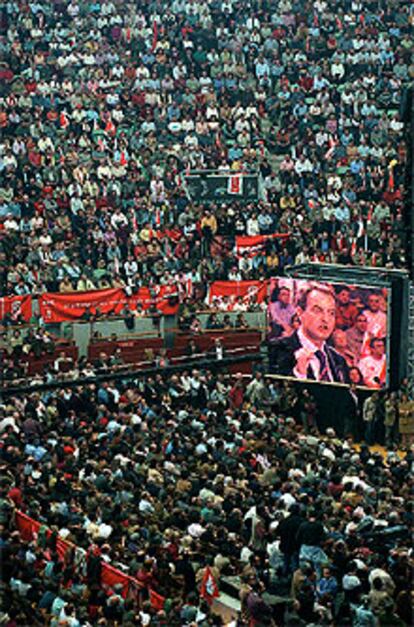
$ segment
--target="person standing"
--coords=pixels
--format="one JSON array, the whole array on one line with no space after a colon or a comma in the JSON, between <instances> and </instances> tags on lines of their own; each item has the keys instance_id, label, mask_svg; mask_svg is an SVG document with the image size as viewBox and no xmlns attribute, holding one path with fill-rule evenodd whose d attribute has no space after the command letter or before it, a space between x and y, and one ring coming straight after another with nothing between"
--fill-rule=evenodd
<instances>
[{"instance_id":1,"label":"person standing","mask_svg":"<svg viewBox=\"0 0 414 627\"><path fill-rule=\"evenodd\" d=\"M299 560L311 563L317 574L320 578L322 571L322 565L328 562L328 558L321 546L323 543L326 535L323 523L324 513L320 510L313 509L309 513L307 520L301 524L297 532L296 541L300 549L299 556Z\"/></svg>"},{"instance_id":2,"label":"person standing","mask_svg":"<svg viewBox=\"0 0 414 627\"><path fill-rule=\"evenodd\" d=\"M397 420L398 411L397 398L394 392L387 395L384 405L385 413L384 421L385 431L385 444L387 448L392 448L395 440L395 427Z\"/></svg>"},{"instance_id":3,"label":"person standing","mask_svg":"<svg viewBox=\"0 0 414 627\"><path fill-rule=\"evenodd\" d=\"M377 393L375 393L366 399L363 405L364 436L366 444L371 445L373 444L374 427L378 404L378 399L379 397Z\"/></svg>"},{"instance_id":4,"label":"person standing","mask_svg":"<svg viewBox=\"0 0 414 627\"><path fill-rule=\"evenodd\" d=\"M305 522L303 517L300 514L300 507L297 503L293 503L289 509L289 515L280 522L277 530L280 537L280 550L284 556L284 572L286 576L292 573L298 568L299 562L299 548L296 536L301 525Z\"/></svg>"},{"instance_id":5,"label":"person standing","mask_svg":"<svg viewBox=\"0 0 414 627\"><path fill-rule=\"evenodd\" d=\"M403 449L408 451L414 439L414 400L410 400L407 394L403 393L398 406L399 420L399 432L401 436L401 445Z\"/></svg>"},{"instance_id":6,"label":"person standing","mask_svg":"<svg viewBox=\"0 0 414 627\"><path fill-rule=\"evenodd\" d=\"M358 441L359 437L358 430L359 432L358 423L359 425L360 403L356 387L356 385L352 383L349 388L348 394L344 395L343 406L344 425L343 430L343 435L346 437L352 436L354 440Z\"/></svg>"}]
</instances>

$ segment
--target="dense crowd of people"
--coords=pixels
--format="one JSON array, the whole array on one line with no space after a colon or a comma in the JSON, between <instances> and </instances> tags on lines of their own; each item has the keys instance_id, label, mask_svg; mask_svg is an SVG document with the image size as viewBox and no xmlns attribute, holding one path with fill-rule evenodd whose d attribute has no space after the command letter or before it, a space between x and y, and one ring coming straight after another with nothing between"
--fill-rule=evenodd
<instances>
[{"instance_id":1,"label":"dense crowd of people","mask_svg":"<svg viewBox=\"0 0 414 627\"><path fill-rule=\"evenodd\" d=\"M398 111L403 90L414 78L411 2L346 0L307 2L291 0L267 0L255 2L176 0L166 9L159 1L134 3L109 0L98 2L9 0L0 7L1 52L0 139L0 287L2 295L89 289L167 281L184 273L195 283L239 273L245 278L280 274L288 263L314 260L404 268L403 180L406 150ZM265 191L263 199L244 207L240 202L204 204L185 195L185 171L206 169L227 173L259 172ZM274 240L264 252L251 259L232 255L234 236L276 233L290 233L288 240Z\"/></svg>"},{"instance_id":2,"label":"dense crowd of people","mask_svg":"<svg viewBox=\"0 0 414 627\"><path fill-rule=\"evenodd\" d=\"M2 623L8 626L33 624L64 625L270 625L407 626L412 624L409 583L412 578L413 560L410 545L412 517L411 451L403 458L390 447L386 458L363 445L357 449L344 425L319 436L316 408L310 396L285 382L267 384L260 373L248 378L188 369L181 373L121 382L109 381L6 398L0 410L2 606ZM219 586L230 581L239 594L242 609L237 622L226 621L216 605L208 606L199 588L207 566ZM118 586L104 586L100 580L102 564L109 564L138 580L142 589L124 599ZM36 537L24 541L15 525L13 513L17 508L42 524ZM58 536L79 547L64 556L55 550ZM165 599L162 608L152 606L148 594L149 587Z\"/></svg>"}]
</instances>

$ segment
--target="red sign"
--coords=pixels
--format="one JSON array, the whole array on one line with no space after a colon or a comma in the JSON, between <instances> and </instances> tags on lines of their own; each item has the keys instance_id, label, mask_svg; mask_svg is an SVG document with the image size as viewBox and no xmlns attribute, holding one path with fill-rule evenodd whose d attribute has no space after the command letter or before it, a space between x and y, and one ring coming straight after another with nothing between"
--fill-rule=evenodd
<instances>
[{"instance_id":1,"label":"red sign","mask_svg":"<svg viewBox=\"0 0 414 627\"><path fill-rule=\"evenodd\" d=\"M45 323L55 323L66 321L79 320L88 310L92 314L96 313L98 309L101 313L106 314L114 312L118 314L128 302L128 298L124 293L122 289L106 289L83 292L57 293L48 293L42 294L39 298L39 307L41 315Z\"/></svg>"},{"instance_id":2,"label":"red sign","mask_svg":"<svg viewBox=\"0 0 414 627\"><path fill-rule=\"evenodd\" d=\"M138 292L128 297L122 288L89 291L83 292L57 293L44 293L39 298L39 307L41 315L45 323L57 323L65 321L73 321L81 319L87 312L93 316L97 313L104 314L118 314L126 307L131 310L136 310L139 303L143 310L148 310L153 304L162 315L173 315L177 312L179 304L178 291L176 285L161 285L163 286L145 287L139 288Z\"/></svg>"},{"instance_id":3,"label":"red sign","mask_svg":"<svg viewBox=\"0 0 414 627\"><path fill-rule=\"evenodd\" d=\"M244 304L260 303L264 301L267 295L268 281L255 281L218 281L214 282L210 285L209 296L209 304L216 304L219 309L231 311L235 305L241 299Z\"/></svg>"},{"instance_id":4,"label":"red sign","mask_svg":"<svg viewBox=\"0 0 414 627\"><path fill-rule=\"evenodd\" d=\"M274 239L285 239L289 238L289 234L285 233L276 233L278 234L267 235L245 236L236 236L235 247L236 256L241 257L247 252L249 257L254 257L264 252L266 241Z\"/></svg>"},{"instance_id":5,"label":"red sign","mask_svg":"<svg viewBox=\"0 0 414 627\"><path fill-rule=\"evenodd\" d=\"M206 600L208 604L211 604L215 598L219 597L220 595L217 583L208 565L205 569L201 584L200 595Z\"/></svg>"},{"instance_id":6,"label":"red sign","mask_svg":"<svg viewBox=\"0 0 414 627\"><path fill-rule=\"evenodd\" d=\"M145 311L147 309L153 304L155 304L157 309L164 315L173 315L178 312L179 300L179 292L176 285L159 285L151 287L141 287L135 295L131 296L129 301L131 309L136 309L136 305L139 303Z\"/></svg>"},{"instance_id":7,"label":"red sign","mask_svg":"<svg viewBox=\"0 0 414 627\"><path fill-rule=\"evenodd\" d=\"M8 296L0 298L0 320L3 320L7 314L13 321L17 321L20 318L27 322L29 322L32 316L32 299L31 295L24 295L20 296Z\"/></svg>"}]
</instances>

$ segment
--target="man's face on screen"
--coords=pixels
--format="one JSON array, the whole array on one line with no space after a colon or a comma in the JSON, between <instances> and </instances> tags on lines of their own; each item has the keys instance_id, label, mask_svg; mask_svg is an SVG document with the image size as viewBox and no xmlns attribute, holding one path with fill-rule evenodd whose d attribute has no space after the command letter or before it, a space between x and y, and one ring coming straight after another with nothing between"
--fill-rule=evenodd
<instances>
[{"instance_id":1,"label":"man's face on screen","mask_svg":"<svg viewBox=\"0 0 414 627\"><path fill-rule=\"evenodd\" d=\"M283 289L283 287L280 291L279 296L279 300L282 304L286 305L289 304L290 300L290 293L288 289Z\"/></svg>"},{"instance_id":2,"label":"man's face on screen","mask_svg":"<svg viewBox=\"0 0 414 627\"><path fill-rule=\"evenodd\" d=\"M375 294L371 294L368 298L368 306L371 311L375 313L375 312L379 311L380 307L380 298L379 296Z\"/></svg>"},{"instance_id":3,"label":"man's face on screen","mask_svg":"<svg viewBox=\"0 0 414 627\"><path fill-rule=\"evenodd\" d=\"M383 341L382 340L378 340L374 342L372 347L371 348L371 352L374 358L378 359L382 358L385 352L385 345Z\"/></svg>"},{"instance_id":4,"label":"man's face on screen","mask_svg":"<svg viewBox=\"0 0 414 627\"><path fill-rule=\"evenodd\" d=\"M359 315L356 320L356 326L359 331L364 332L367 330L367 318L363 315Z\"/></svg>"},{"instance_id":5,"label":"man's face on screen","mask_svg":"<svg viewBox=\"0 0 414 627\"><path fill-rule=\"evenodd\" d=\"M349 303L350 301L350 294L348 290L343 290L339 292L337 297L339 302L341 305L345 305Z\"/></svg>"},{"instance_id":6,"label":"man's face on screen","mask_svg":"<svg viewBox=\"0 0 414 627\"><path fill-rule=\"evenodd\" d=\"M301 314L302 330L307 337L314 342L319 343L326 341L333 332L335 325L335 298L330 294L317 290L313 290L308 294L306 308Z\"/></svg>"}]
</instances>

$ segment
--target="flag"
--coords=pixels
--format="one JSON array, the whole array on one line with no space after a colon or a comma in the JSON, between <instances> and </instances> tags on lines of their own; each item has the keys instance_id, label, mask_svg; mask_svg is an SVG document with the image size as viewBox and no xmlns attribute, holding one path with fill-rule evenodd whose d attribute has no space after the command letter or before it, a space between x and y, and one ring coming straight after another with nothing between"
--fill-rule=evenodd
<instances>
[{"instance_id":1,"label":"flag","mask_svg":"<svg viewBox=\"0 0 414 627\"><path fill-rule=\"evenodd\" d=\"M115 135L116 131L115 125L114 124L111 119L108 119L105 129L105 132L111 135Z\"/></svg>"},{"instance_id":2,"label":"flag","mask_svg":"<svg viewBox=\"0 0 414 627\"><path fill-rule=\"evenodd\" d=\"M235 247L235 252L237 257L240 258L247 252L249 257L254 257L264 252L265 250L265 245L268 240L279 238L283 240L289 238L289 234L285 233L276 233L278 234L267 235L245 236L236 236Z\"/></svg>"},{"instance_id":3,"label":"flag","mask_svg":"<svg viewBox=\"0 0 414 627\"><path fill-rule=\"evenodd\" d=\"M164 609L165 599L166 598L156 592L150 588L149 593L149 597L151 605L152 608L158 611L160 611Z\"/></svg>"},{"instance_id":4,"label":"flag","mask_svg":"<svg viewBox=\"0 0 414 627\"><path fill-rule=\"evenodd\" d=\"M158 228L161 224L161 213L159 208L158 206L155 212L155 223Z\"/></svg>"},{"instance_id":5,"label":"flag","mask_svg":"<svg viewBox=\"0 0 414 627\"><path fill-rule=\"evenodd\" d=\"M60 127L64 129L66 129L69 125L69 121L67 117L65 112L62 112L60 115L59 119Z\"/></svg>"},{"instance_id":6,"label":"flag","mask_svg":"<svg viewBox=\"0 0 414 627\"><path fill-rule=\"evenodd\" d=\"M397 163L395 159L390 162L390 163L388 167L388 175L387 190L392 193L395 189L394 168Z\"/></svg>"},{"instance_id":7,"label":"flag","mask_svg":"<svg viewBox=\"0 0 414 627\"><path fill-rule=\"evenodd\" d=\"M156 48L158 40L158 26L156 20L154 20L153 25L153 38L152 43L151 52L154 52Z\"/></svg>"},{"instance_id":8,"label":"flag","mask_svg":"<svg viewBox=\"0 0 414 627\"><path fill-rule=\"evenodd\" d=\"M204 573L203 578L201 583L200 594L207 602L209 604L213 603L213 599L219 597L220 595L217 584L214 578L209 566L207 566Z\"/></svg>"},{"instance_id":9,"label":"flag","mask_svg":"<svg viewBox=\"0 0 414 627\"><path fill-rule=\"evenodd\" d=\"M240 174L235 174L237 175L230 176L228 179L228 192L229 194L240 195L243 193L243 182L242 175Z\"/></svg>"}]
</instances>

